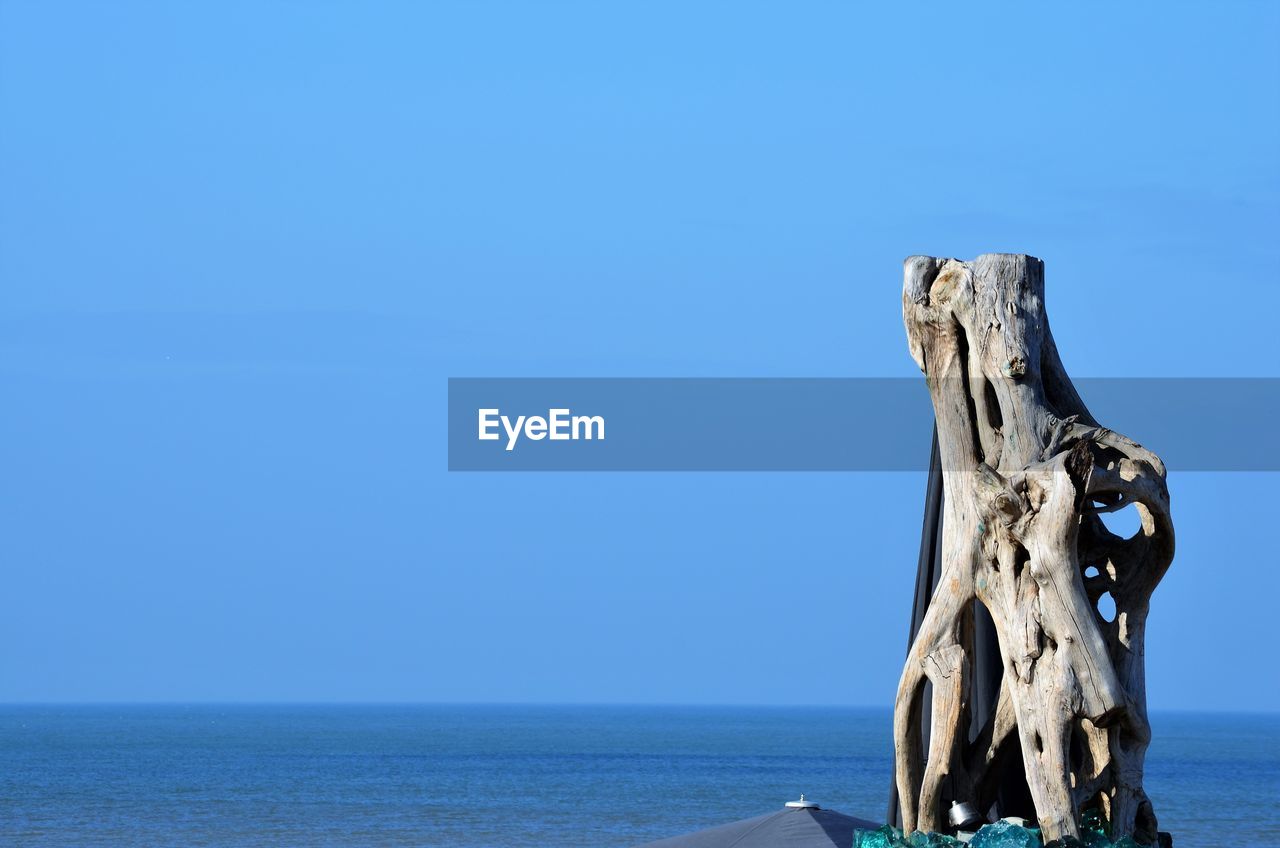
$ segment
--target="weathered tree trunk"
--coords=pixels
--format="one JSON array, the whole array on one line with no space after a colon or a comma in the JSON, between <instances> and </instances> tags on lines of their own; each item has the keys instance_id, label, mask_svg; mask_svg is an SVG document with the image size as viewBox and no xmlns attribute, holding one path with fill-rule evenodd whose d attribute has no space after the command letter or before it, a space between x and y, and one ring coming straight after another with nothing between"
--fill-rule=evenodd
<instances>
[{"instance_id":1,"label":"weathered tree trunk","mask_svg":"<svg viewBox=\"0 0 1280 848\"><path fill-rule=\"evenodd\" d=\"M1078 835L1081 807L1098 805L1111 821L1113 839L1129 833L1142 842L1155 842L1156 819L1142 788L1143 761L1150 736L1145 705L1143 635L1150 594L1173 558L1173 539L1163 464L1152 452L1094 422L1065 372L1051 336L1043 301L1043 262L1025 255L989 254L970 262L919 256L906 259L903 304L910 351L926 377L935 410L944 481L942 575L902 674L895 707L895 739L899 793L905 830L942 830L951 801L973 801L984 811L991 806L1000 752L1017 737L1045 841ZM988 609L996 625L1004 669L998 708L975 740L968 739L968 706L973 657L972 612L975 599ZM1134 504L1143 527L1131 540L1113 536L1097 515ZM922 750L920 719L925 680L933 684L929 750ZM1098 600L1108 592L1114 600L1117 615L1110 622L1099 611Z\"/></svg>"}]
</instances>

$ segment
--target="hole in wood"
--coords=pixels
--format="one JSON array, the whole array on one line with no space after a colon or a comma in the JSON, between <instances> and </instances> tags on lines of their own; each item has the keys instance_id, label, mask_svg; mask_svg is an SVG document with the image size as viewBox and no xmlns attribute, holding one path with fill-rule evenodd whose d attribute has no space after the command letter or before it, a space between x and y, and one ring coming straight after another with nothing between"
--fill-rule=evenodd
<instances>
[{"instance_id":1,"label":"hole in wood","mask_svg":"<svg viewBox=\"0 0 1280 848\"><path fill-rule=\"evenodd\" d=\"M972 440L972 447L976 456L984 456L980 433L980 422L977 414L976 405L969 381L969 348L967 336L963 329L957 329L955 337L959 362L963 364L960 370L960 383L966 403L970 425L969 429Z\"/></svg>"},{"instance_id":2,"label":"hole in wood","mask_svg":"<svg viewBox=\"0 0 1280 848\"><path fill-rule=\"evenodd\" d=\"M1114 599L1109 591L1099 597L1097 604L1098 611L1103 620L1107 622L1114 622L1116 615L1116 607Z\"/></svg>"},{"instance_id":3,"label":"hole in wood","mask_svg":"<svg viewBox=\"0 0 1280 848\"><path fill-rule=\"evenodd\" d=\"M1085 753L1087 750L1087 741L1084 736L1082 727L1079 723L1072 727L1069 746L1071 769L1074 772L1078 772L1084 767L1085 759Z\"/></svg>"},{"instance_id":4,"label":"hole in wood","mask_svg":"<svg viewBox=\"0 0 1280 848\"><path fill-rule=\"evenodd\" d=\"M1136 535L1141 529L1141 519L1135 505L1131 503L1121 509L1114 512L1099 513L1099 517L1110 533L1123 538L1127 539Z\"/></svg>"},{"instance_id":5,"label":"hole in wood","mask_svg":"<svg viewBox=\"0 0 1280 848\"><path fill-rule=\"evenodd\" d=\"M1022 578L1023 570L1029 565L1030 559L1029 553L1023 546L1019 545L1015 548L1014 571L1015 580Z\"/></svg>"},{"instance_id":6,"label":"hole in wood","mask_svg":"<svg viewBox=\"0 0 1280 848\"><path fill-rule=\"evenodd\" d=\"M990 380L984 380L984 395L987 417L989 426L994 430L1000 430L1003 423L1002 415L998 398L993 385Z\"/></svg>"},{"instance_id":7,"label":"hole in wood","mask_svg":"<svg viewBox=\"0 0 1280 848\"><path fill-rule=\"evenodd\" d=\"M1091 565L1084 569L1084 578L1095 578L1099 576L1100 572L1097 566Z\"/></svg>"}]
</instances>

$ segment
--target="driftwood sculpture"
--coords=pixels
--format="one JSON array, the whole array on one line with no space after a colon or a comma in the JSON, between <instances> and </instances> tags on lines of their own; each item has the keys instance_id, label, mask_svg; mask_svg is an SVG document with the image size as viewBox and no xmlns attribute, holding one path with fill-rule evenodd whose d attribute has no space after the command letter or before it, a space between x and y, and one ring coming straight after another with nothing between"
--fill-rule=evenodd
<instances>
[{"instance_id":1,"label":"driftwood sculpture","mask_svg":"<svg viewBox=\"0 0 1280 848\"><path fill-rule=\"evenodd\" d=\"M926 378L935 411L945 491L941 579L906 662L894 708L897 775L904 830L942 831L951 802L972 801L983 812L990 808L1000 762L1019 745L1044 841L1079 835L1080 810L1096 806L1111 822L1113 840L1127 834L1146 844L1156 841L1157 819L1142 786L1144 756L1150 739L1144 684L1144 627L1150 595L1174 556L1164 465L1157 456L1093 420L1064 370L1047 323L1041 260L1025 255L991 254L969 262L922 256L906 259L903 306L910 351ZM998 707L975 738L969 733L968 694L972 673L972 620L975 601L984 605L995 621L1004 669ZM1141 519L1141 529L1128 540L1110 533L1098 515L1133 504ZM924 751L920 720L927 682L932 684L930 743ZM1099 611L1099 599L1109 593L1116 607L1113 620Z\"/></svg>"}]
</instances>

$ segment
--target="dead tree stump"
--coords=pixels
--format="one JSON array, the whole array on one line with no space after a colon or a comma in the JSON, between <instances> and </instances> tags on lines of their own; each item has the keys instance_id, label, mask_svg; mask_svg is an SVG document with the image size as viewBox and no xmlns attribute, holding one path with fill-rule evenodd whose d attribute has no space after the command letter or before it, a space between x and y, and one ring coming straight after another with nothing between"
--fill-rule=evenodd
<instances>
[{"instance_id":1,"label":"dead tree stump","mask_svg":"<svg viewBox=\"0 0 1280 848\"><path fill-rule=\"evenodd\" d=\"M969 262L915 255L905 261L903 311L910 351L928 381L936 418L945 492L941 578L903 670L894 710L897 777L905 830L942 831L952 801L972 801L984 812L991 806L1001 754L1018 741L1044 841L1079 835L1079 814L1084 807L1098 806L1111 822L1113 839L1128 834L1141 842L1154 843L1158 823L1142 787L1144 755L1150 739L1144 681L1144 627L1150 595L1174 556L1164 465L1154 454L1094 421L1065 372L1049 329L1044 303L1043 262L1026 255L988 254ZM968 699L973 657L972 615L975 601L984 605L996 623L1004 674L997 709L975 739L969 739ZM1141 529L1129 540L1110 533L1098 515L1133 504L1141 518ZM923 750L920 719L925 682L933 684L929 750ZM1109 592L1115 604L1114 621L1099 612L1098 600Z\"/></svg>"}]
</instances>

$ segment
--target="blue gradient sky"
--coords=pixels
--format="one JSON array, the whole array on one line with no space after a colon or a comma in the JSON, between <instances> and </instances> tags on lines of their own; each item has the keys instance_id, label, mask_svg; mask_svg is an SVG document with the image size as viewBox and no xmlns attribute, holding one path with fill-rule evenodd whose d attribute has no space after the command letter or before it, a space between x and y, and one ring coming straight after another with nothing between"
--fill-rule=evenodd
<instances>
[{"instance_id":1,"label":"blue gradient sky","mask_svg":"<svg viewBox=\"0 0 1280 848\"><path fill-rule=\"evenodd\" d=\"M910 253L1030 252L1047 260L1048 306L1067 367L1077 376L1274 376L1280 254L1280 7L1270 4L940 7L911 4L689 4L25 3L0 1L0 377L3 381L1 700L317 700L890 703L903 655L923 492L923 474L448 474L445 470L445 379L450 376L896 376L913 374L899 315L900 259ZM1188 473L1171 473L1179 555L1155 599L1147 655L1154 707L1280 710L1280 677L1241 647L1271 643L1279 584L1273 475Z\"/></svg>"}]
</instances>

